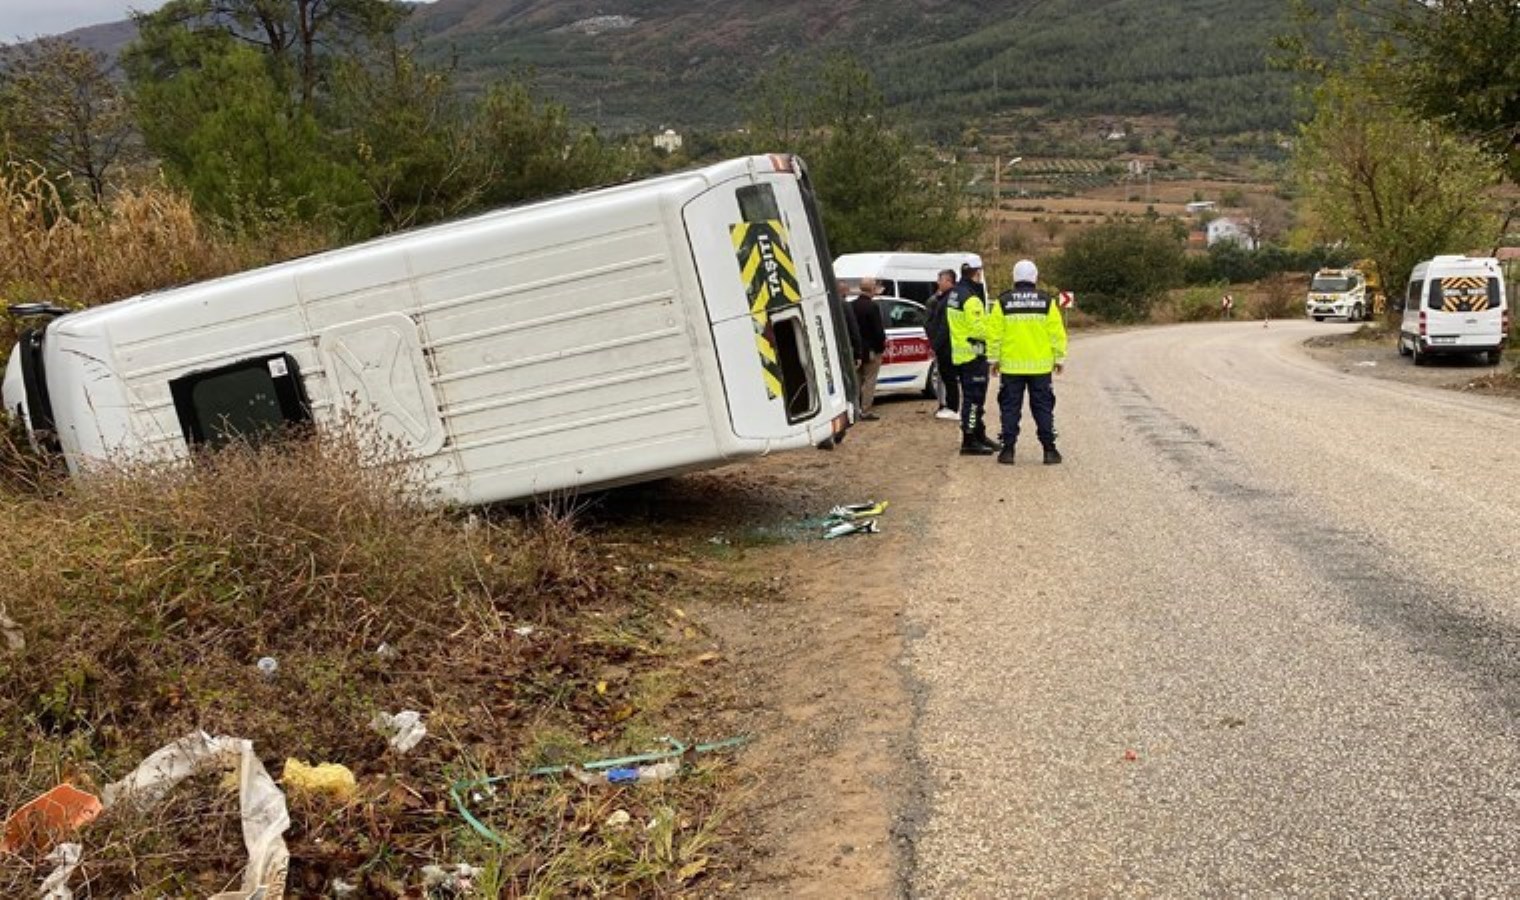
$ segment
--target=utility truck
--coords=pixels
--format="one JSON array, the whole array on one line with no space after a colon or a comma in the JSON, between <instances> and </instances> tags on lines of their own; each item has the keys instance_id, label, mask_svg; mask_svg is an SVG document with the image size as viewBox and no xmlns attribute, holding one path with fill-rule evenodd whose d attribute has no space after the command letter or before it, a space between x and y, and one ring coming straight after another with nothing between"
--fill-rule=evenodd
<instances>
[{"instance_id":1,"label":"utility truck","mask_svg":"<svg viewBox=\"0 0 1520 900\"><path fill-rule=\"evenodd\" d=\"M1373 268L1360 266L1346 269L1321 269L1313 275L1306 302L1306 313L1316 321L1323 321L1327 318L1343 318L1350 322L1362 321L1370 315L1382 312L1384 301L1377 280L1372 274Z\"/></svg>"},{"instance_id":2,"label":"utility truck","mask_svg":"<svg viewBox=\"0 0 1520 900\"><path fill-rule=\"evenodd\" d=\"M318 433L356 423L409 463L446 502L477 504L615 486L710 468L783 450L834 445L855 418L852 354L813 190L800 158L774 154L738 159L687 172L424 228L262 269L48 318L62 310L40 305L12 310L30 323L9 361L0 395L37 444L61 454L74 474L104 465L179 462L211 448L295 428Z\"/></svg>"}]
</instances>

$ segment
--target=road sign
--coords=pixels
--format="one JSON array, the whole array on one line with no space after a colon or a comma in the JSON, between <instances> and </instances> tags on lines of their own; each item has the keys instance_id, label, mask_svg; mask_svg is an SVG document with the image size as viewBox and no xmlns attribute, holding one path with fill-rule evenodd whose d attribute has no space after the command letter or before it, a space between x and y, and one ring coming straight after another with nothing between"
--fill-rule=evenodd
<instances>
[{"instance_id":1,"label":"road sign","mask_svg":"<svg viewBox=\"0 0 1520 900\"><path fill-rule=\"evenodd\" d=\"M1074 306L1075 300L1073 293L1064 291L1059 294L1058 302L1061 308L1066 309Z\"/></svg>"}]
</instances>

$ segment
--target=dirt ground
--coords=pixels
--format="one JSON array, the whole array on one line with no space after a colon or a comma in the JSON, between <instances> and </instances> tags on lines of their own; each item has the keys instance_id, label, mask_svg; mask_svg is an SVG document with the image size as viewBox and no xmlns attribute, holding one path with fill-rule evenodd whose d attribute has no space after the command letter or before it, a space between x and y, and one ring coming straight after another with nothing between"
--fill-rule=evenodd
<instances>
[{"instance_id":1,"label":"dirt ground","mask_svg":"<svg viewBox=\"0 0 1520 900\"><path fill-rule=\"evenodd\" d=\"M1364 337L1356 330L1339 323L1325 323L1326 335L1309 340L1306 346L1310 357L1353 375L1454 390L1520 398L1520 377L1515 376L1515 360L1507 358L1498 366L1491 366L1480 356L1461 356L1434 359L1430 366L1416 367L1411 360L1398 355L1395 336L1391 333L1373 338Z\"/></svg>"},{"instance_id":2,"label":"dirt ground","mask_svg":"<svg viewBox=\"0 0 1520 900\"><path fill-rule=\"evenodd\" d=\"M710 574L716 587L710 599L688 610L716 642L733 673L712 727L756 735L756 741L740 758L741 795L726 838L733 844L731 878L705 888L726 895L762 897L893 896L902 892L911 862L911 837L919 810L910 742L917 700L903 668L905 585L934 485L954 459L959 433L952 422L930 422L934 404L916 399L884 399L878 406L883 421L860 424L838 450L788 453L748 465L675 480L617 499L617 528L638 528L637 517L670 535L674 557ZM824 542L817 522L833 505L889 500L879 534Z\"/></svg>"}]
</instances>

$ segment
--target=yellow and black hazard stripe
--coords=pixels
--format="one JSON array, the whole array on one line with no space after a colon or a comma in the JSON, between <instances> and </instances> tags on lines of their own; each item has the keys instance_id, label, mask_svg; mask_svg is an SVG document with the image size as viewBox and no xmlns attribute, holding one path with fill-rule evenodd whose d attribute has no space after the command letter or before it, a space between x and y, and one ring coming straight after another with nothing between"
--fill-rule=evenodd
<instances>
[{"instance_id":1,"label":"yellow and black hazard stripe","mask_svg":"<svg viewBox=\"0 0 1520 900\"><path fill-rule=\"evenodd\" d=\"M774 344L774 335L770 323L771 311L801 302L801 292L795 264L791 256L787 231L780 221L741 222L731 227L731 236L755 329L757 349L761 362L768 397L774 399L782 396L781 370Z\"/></svg>"},{"instance_id":2,"label":"yellow and black hazard stripe","mask_svg":"<svg viewBox=\"0 0 1520 900\"><path fill-rule=\"evenodd\" d=\"M1460 277L1442 278L1439 282L1443 300L1443 310L1447 312L1478 312L1488 310L1490 303L1488 292L1488 279L1483 276L1464 276Z\"/></svg>"}]
</instances>

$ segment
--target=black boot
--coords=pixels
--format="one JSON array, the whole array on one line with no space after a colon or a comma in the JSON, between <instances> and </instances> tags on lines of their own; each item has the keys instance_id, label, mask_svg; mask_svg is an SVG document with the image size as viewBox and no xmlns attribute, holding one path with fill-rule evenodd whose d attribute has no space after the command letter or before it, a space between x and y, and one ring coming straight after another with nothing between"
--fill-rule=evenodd
<instances>
[{"instance_id":1,"label":"black boot","mask_svg":"<svg viewBox=\"0 0 1520 900\"><path fill-rule=\"evenodd\" d=\"M975 440L990 452L995 453L1001 449L1001 444L990 439L987 435L984 427L979 427L976 431L974 435Z\"/></svg>"},{"instance_id":2,"label":"black boot","mask_svg":"<svg viewBox=\"0 0 1520 900\"><path fill-rule=\"evenodd\" d=\"M1043 461L1045 465L1057 465L1063 462L1062 456L1055 446L1051 445L1044 449Z\"/></svg>"},{"instance_id":3,"label":"black boot","mask_svg":"<svg viewBox=\"0 0 1520 900\"><path fill-rule=\"evenodd\" d=\"M983 443L978 440L974 434L963 433L963 437L960 454L970 456L986 456L991 455L996 451L988 447Z\"/></svg>"},{"instance_id":4,"label":"black boot","mask_svg":"<svg viewBox=\"0 0 1520 900\"><path fill-rule=\"evenodd\" d=\"M1015 465L1015 447L1013 443L1009 442L1004 444L997 458L997 463L1005 465Z\"/></svg>"}]
</instances>

